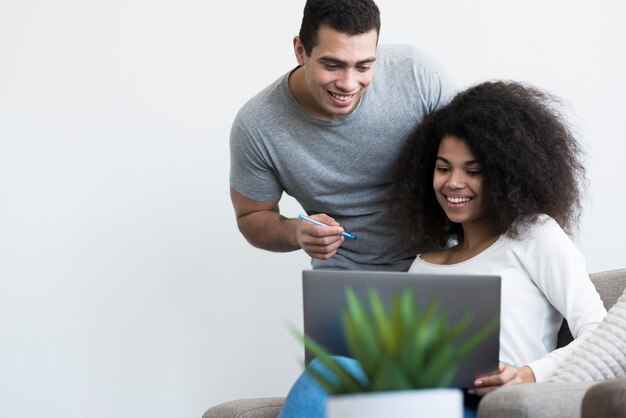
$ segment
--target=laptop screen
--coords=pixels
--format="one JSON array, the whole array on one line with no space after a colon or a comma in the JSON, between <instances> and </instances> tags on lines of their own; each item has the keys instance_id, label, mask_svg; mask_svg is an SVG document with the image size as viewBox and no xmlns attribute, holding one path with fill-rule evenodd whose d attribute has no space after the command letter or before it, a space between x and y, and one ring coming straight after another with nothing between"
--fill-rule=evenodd
<instances>
[{"instance_id":1,"label":"laptop screen","mask_svg":"<svg viewBox=\"0 0 626 418\"><path fill-rule=\"evenodd\" d=\"M473 334L500 313L500 277L488 275L443 275L391 272L332 270L304 270L303 278L304 332L328 350L332 355L350 356L343 334L341 312L346 306L345 288L351 287L363 302L367 302L367 290L372 287L377 290L384 303L389 306L392 296L398 294L410 286L414 288L418 308L424 309L435 296L439 302L441 309L449 312L450 325L456 323L469 312L473 317L471 325L457 338L461 339ZM461 361L451 387L471 388L476 377L492 373L498 370L499 352L499 332L493 332ZM312 359L310 353L305 352L306 364Z\"/></svg>"}]
</instances>

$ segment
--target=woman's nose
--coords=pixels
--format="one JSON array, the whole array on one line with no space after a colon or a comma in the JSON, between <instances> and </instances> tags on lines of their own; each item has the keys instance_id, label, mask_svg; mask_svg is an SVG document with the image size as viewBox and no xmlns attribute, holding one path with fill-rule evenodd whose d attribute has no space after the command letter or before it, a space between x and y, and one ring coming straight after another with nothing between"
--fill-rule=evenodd
<instances>
[{"instance_id":1,"label":"woman's nose","mask_svg":"<svg viewBox=\"0 0 626 418\"><path fill-rule=\"evenodd\" d=\"M462 173L460 173L457 171L453 171L448 178L447 183L446 181L448 187L452 189L459 189L464 187L465 185L465 178Z\"/></svg>"}]
</instances>

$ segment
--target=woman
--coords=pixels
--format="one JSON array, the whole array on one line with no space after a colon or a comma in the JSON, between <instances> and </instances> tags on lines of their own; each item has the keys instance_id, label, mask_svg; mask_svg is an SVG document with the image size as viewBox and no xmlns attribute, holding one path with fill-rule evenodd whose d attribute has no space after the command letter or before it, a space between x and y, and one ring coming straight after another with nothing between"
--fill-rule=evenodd
<instances>
[{"instance_id":1,"label":"woman","mask_svg":"<svg viewBox=\"0 0 626 418\"><path fill-rule=\"evenodd\" d=\"M594 329L606 313L599 296L588 276L582 255L567 236L578 216L580 207L580 182L584 177L579 145L556 110L556 100L537 89L510 82L497 82L478 85L457 95L449 105L430 115L416 131L399 178L405 209L419 243L428 243L433 250L418 256L410 268L411 272L473 274L494 274L502 276L500 374L477 379L472 393L483 395L501 386L525 382L544 381L551 376L575 344L556 350L557 334L564 316L575 338L579 338Z\"/></svg>"},{"instance_id":2,"label":"woman","mask_svg":"<svg viewBox=\"0 0 626 418\"><path fill-rule=\"evenodd\" d=\"M448 105L428 115L415 131L399 170L396 204L400 204L411 227L410 245L431 250L418 256L410 268L411 272L471 274L494 274L502 277L500 356L502 362L499 373L477 379L471 393L481 396L502 386L545 380L552 375L572 347L555 349L558 330L565 316L574 336L578 338L592 331L607 313L585 269L584 259L565 232L571 230L580 210L580 182L584 177L579 145L556 110L554 100L540 90L510 82L482 83L458 94ZM291 390L281 416L323 416L324 392L305 373ZM357 364L351 364L356 376L363 378ZM466 410L465 416L472 416L472 410Z\"/></svg>"}]
</instances>

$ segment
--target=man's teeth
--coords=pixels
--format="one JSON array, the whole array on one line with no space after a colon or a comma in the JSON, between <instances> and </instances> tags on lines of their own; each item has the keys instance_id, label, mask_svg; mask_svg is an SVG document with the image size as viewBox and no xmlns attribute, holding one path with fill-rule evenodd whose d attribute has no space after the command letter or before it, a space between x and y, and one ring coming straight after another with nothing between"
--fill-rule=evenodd
<instances>
[{"instance_id":1,"label":"man's teeth","mask_svg":"<svg viewBox=\"0 0 626 418\"><path fill-rule=\"evenodd\" d=\"M464 203L469 201L472 199L469 197L447 197L447 200L452 203Z\"/></svg>"},{"instance_id":2,"label":"man's teeth","mask_svg":"<svg viewBox=\"0 0 626 418\"><path fill-rule=\"evenodd\" d=\"M344 96L336 94L331 92L331 96L332 95L336 98L341 101L346 101L350 100L353 96L353 95Z\"/></svg>"}]
</instances>

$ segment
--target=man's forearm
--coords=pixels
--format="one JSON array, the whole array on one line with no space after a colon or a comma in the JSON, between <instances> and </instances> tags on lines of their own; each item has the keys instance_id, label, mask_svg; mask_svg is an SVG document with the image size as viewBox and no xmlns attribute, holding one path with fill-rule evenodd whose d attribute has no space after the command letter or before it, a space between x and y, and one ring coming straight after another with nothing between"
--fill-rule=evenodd
<instances>
[{"instance_id":1,"label":"man's forearm","mask_svg":"<svg viewBox=\"0 0 626 418\"><path fill-rule=\"evenodd\" d=\"M284 218L278 211L268 211L254 212L238 217L237 221L239 229L249 243L258 248L276 252L287 252L297 250L301 248L297 243L296 234L297 225L299 221L295 219Z\"/></svg>"}]
</instances>

